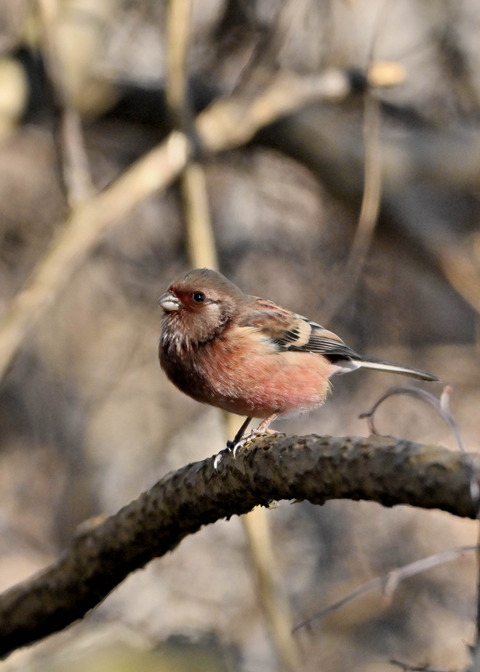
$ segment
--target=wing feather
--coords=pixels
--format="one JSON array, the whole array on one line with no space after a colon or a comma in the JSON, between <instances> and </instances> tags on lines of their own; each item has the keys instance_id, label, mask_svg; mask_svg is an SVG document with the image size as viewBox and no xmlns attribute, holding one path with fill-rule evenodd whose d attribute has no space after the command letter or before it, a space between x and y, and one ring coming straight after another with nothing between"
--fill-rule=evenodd
<instances>
[{"instance_id":1,"label":"wing feather","mask_svg":"<svg viewBox=\"0 0 480 672\"><path fill-rule=\"evenodd\" d=\"M316 353L324 355L333 361L344 360L353 360L362 361L361 357L341 340L336 334L302 316L283 309L268 300L255 298L255 309L246 314L239 325L254 327L260 330L272 343L278 350Z\"/></svg>"},{"instance_id":2,"label":"wing feather","mask_svg":"<svg viewBox=\"0 0 480 672\"><path fill-rule=\"evenodd\" d=\"M432 381L438 379L428 373L391 362L371 357L363 357L350 348L339 336L332 332L300 315L292 313L267 300L253 297L251 308L240 321L238 325L253 327L259 330L277 351L291 351L313 353L325 356L338 367L338 372L347 372L363 367L394 372L424 380Z\"/></svg>"}]
</instances>

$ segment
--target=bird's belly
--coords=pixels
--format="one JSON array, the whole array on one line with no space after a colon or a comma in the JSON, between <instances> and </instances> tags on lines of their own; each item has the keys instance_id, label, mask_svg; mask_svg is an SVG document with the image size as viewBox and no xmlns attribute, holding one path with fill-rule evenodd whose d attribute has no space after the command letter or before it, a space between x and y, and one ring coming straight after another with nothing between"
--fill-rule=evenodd
<instances>
[{"instance_id":1,"label":"bird's belly","mask_svg":"<svg viewBox=\"0 0 480 672\"><path fill-rule=\"evenodd\" d=\"M310 410L322 404L329 390L329 377L337 370L327 359L310 353L290 352L272 352L267 354L251 355L247 358L229 356L225 358L216 356L215 360L205 363L206 379L209 384L202 384L196 388L197 395L187 392L199 400L237 414L263 418L274 414L287 415Z\"/></svg>"}]
</instances>

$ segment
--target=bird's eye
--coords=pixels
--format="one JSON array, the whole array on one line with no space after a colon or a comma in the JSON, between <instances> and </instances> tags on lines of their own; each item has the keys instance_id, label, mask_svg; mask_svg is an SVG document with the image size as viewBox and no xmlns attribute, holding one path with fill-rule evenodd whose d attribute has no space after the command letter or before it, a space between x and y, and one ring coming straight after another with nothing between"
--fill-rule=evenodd
<instances>
[{"instance_id":1,"label":"bird's eye","mask_svg":"<svg viewBox=\"0 0 480 672\"><path fill-rule=\"evenodd\" d=\"M197 291L192 294L193 301L196 303L201 303L205 301L205 295L203 292Z\"/></svg>"}]
</instances>

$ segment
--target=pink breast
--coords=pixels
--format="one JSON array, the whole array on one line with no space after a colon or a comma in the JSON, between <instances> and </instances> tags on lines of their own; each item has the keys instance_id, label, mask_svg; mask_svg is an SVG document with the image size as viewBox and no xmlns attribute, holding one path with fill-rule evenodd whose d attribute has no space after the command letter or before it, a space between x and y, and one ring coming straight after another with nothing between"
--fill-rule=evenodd
<instances>
[{"instance_id":1,"label":"pink breast","mask_svg":"<svg viewBox=\"0 0 480 672\"><path fill-rule=\"evenodd\" d=\"M257 348L249 348L247 357L243 348L232 348L232 344L224 345L222 349L217 349L215 358L207 357L204 362L209 380L215 383L206 393L204 401L234 413L262 418L278 413L282 415L294 414L303 411L310 410L322 404L329 390L328 378L339 369L323 357L309 353L295 352L280 352L272 350L265 350L265 346L260 340Z\"/></svg>"}]
</instances>

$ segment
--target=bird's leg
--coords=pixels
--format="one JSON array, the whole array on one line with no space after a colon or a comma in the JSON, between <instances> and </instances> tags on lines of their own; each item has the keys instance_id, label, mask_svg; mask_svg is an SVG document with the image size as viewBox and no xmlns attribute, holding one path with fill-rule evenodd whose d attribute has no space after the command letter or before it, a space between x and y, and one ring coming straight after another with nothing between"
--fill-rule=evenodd
<instances>
[{"instance_id":1,"label":"bird's leg","mask_svg":"<svg viewBox=\"0 0 480 672\"><path fill-rule=\"evenodd\" d=\"M237 451L252 439L263 434L276 434L277 432L269 428L269 425L278 417L279 413L275 413L263 420L257 428L252 430L248 435L244 436L246 430L253 417L247 417L235 435L234 439L227 441L227 450L231 452L234 458L236 457ZM224 451L222 451L215 457L214 466L215 471L223 459Z\"/></svg>"},{"instance_id":2,"label":"bird's leg","mask_svg":"<svg viewBox=\"0 0 480 672\"><path fill-rule=\"evenodd\" d=\"M247 417L235 435L233 441L227 441L227 448L233 450L236 446L242 439L249 424L253 417Z\"/></svg>"},{"instance_id":3,"label":"bird's leg","mask_svg":"<svg viewBox=\"0 0 480 672\"><path fill-rule=\"evenodd\" d=\"M256 437L265 434L274 434L278 433L274 430L269 429L269 425L278 417L278 413L275 413L263 420L257 428L252 430L247 436L242 436L251 418L247 418L248 422L244 423L241 428L237 433L233 442L233 448L232 452L234 459L239 448L243 447L247 443Z\"/></svg>"},{"instance_id":4,"label":"bird's leg","mask_svg":"<svg viewBox=\"0 0 480 672\"><path fill-rule=\"evenodd\" d=\"M274 434L278 433L275 430L269 429L270 424L278 417L279 413L275 413L263 420L254 432L256 436L257 435L266 433L267 434Z\"/></svg>"},{"instance_id":5,"label":"bird's leg","mask_svg":"<svg viewBox=\"0 0 480 672\"><path fill-rule=\"evenodd\" d=\"M235 452L238 445L241 444L244 434L249 424L253 417L247 417L242 424L240 428L236 433L233 440L228 440L226 444L226 450L229 452L233 452L234 458L236 453ZM217 470L218 466L221 462L225 454L225 450L223 450L216 455L214 463L214 469Z\"/></svg>"}]
</instances>

